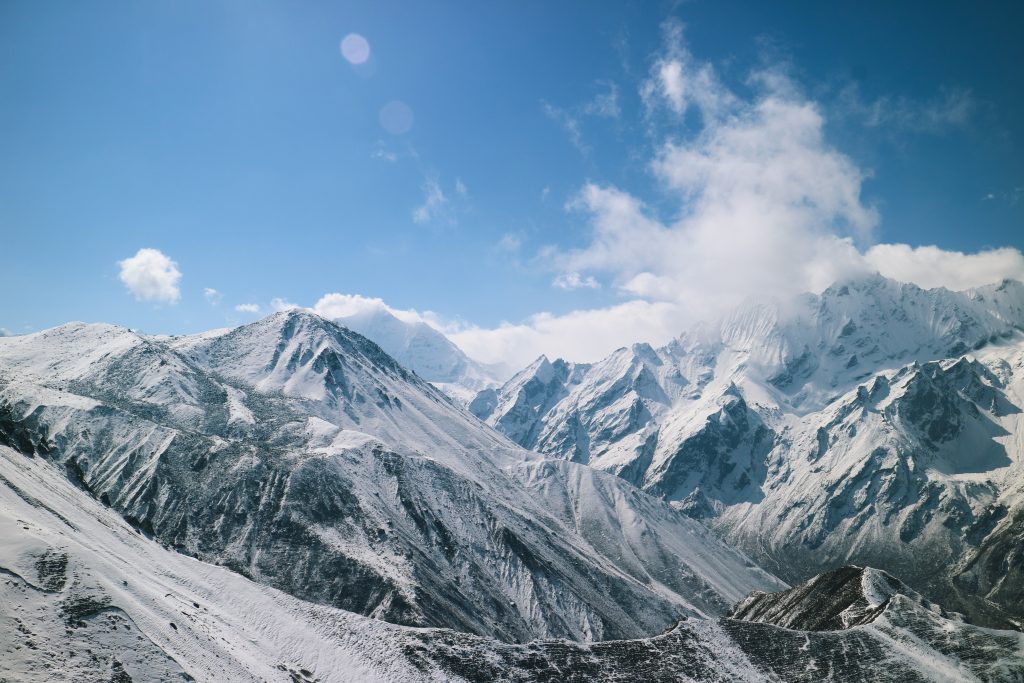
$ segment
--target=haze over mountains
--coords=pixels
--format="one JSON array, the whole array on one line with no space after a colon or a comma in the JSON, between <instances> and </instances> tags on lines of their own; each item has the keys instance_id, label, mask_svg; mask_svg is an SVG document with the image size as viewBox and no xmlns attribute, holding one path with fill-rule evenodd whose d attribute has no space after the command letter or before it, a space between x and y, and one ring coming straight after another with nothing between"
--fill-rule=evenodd
<instances>
[{"instance_id":1,"label":"haze over mountains","mask_svg":"<svg viewBox=\"0 0 1024 683\"><path fill-rule=\"evenodd\" d=\"M242 327L193 336L154 338L111 325L72 323L36 334L0 339L0 530L5 545L2 646L12 676L97 679L496 680L628 680L640 671L653 680L1020 680L1024 675L1022 543L1021 410L1024 400L1024 284L1008 281L969 291L926 290L873 277L843 282L791 305L750 305L719 321L690 330L662 349L639 344L590 365L542 358L500 386L434 329L379 315L347 320L377 341L305 310L286 311ZM445 389L480 390L467 408L432 383Z\"/></svg>"}]
</instances>

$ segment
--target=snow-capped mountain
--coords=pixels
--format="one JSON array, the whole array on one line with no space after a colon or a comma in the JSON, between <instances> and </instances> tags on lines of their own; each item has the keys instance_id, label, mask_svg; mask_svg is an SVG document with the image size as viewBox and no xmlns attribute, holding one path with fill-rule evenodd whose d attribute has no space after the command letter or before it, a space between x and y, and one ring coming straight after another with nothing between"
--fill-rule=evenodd
<instances>
[{"instance_id":1,"label":"snow-capped mountain","mask_svg":"<svg viewBox=\"0 0 1024 683\"><path fill-rule=\"evenodd\" d=\"M422 321L403 321L381 306L368 308L362 311L333 319L339 324L361 334L376 343L401 365L412 370L422 378L434 384L453 397L465 403L472 399L478 391L498 386L508 375L502 368L483 364L471 359L442 333Z\"/></svg>"},{"instance_id":2,"label":"snow-capped mountain","mask_svg":"<svg viewBox=\"0 0 1024 683\"><path fill-rule=\"evenodd\" d=\"M552 468L482 423L364 337L308 312L291 310L233 330L187 338L153 339L115 326L74 323L40 333L0 340L0 441L23 455L52 463L58 474L117 512L141 532L181 552L225 567L296 597L401 624L448 627L513 641L552 637L593 640L651 635L683 616L715 616L752 589L771 590L784 585L679 512L651 499L621 479L558 464ZM548 508L551 490L622 534L619 540L593 536L590 524ZM637 547L636 537L651 533L670 558ZM667 567L681 576L662 578Z\"/></svg>"},{"instance_id":3,"label":"snow-capped mountain","mask_svg":"<svg viewBox=\"0 0 1024 683\"><path fill-rule=\"evenodd\" d=\"M698 326L659 350L640 343L587 366L541 358L498 390L480 392L469 409L518 443L542 453L612 472L707 523L790 582L850 561L888 569L932 597L949 595L955 607L992 621L1024 617L1020 570L1022 503L1024 364L1024 285L1014 280L962 292L922 289L875 276L842 283L793 303L745 306L714 324Z\"/></svg>"},{"instance_id":4,"label":"snow-capped mountain","mask_svg":"<svg viewBox=\"0 0 1024 683\"><path fill-rule=\"evenodd\" d=\"M755 592L741 602L731 619L681 621L662 636L587 644L544 640L518 645L444 629L419 629L399 626L296 598L233 572L177 553L131 527L118 513L73 484L55 462L0 446L0 571L5 576L0 583L0 673L6 680L145 681L360 681L592 681L681 680L720 681L1013 681L1024 676L1021 633L982 629L961 622L880 571L846 567L784 593ZM824 622L820 615L834 615L834 623Z\"/></svg>"}]
</instances>

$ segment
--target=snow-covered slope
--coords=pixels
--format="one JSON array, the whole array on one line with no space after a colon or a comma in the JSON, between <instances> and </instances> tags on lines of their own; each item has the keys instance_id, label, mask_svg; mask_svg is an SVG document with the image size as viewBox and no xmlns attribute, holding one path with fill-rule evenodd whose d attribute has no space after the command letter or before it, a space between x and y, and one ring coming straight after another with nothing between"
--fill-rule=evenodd
<instances>
[{"instance_id":1,"label":"snow-covered slope","mask_svg":"<svg viewBox=\"0 0 1024 683\"><path fill-rule=\"evenodd\" d=\"M835 632L802 631L735 619L683 621L664 635L646 639L586 644L544 640L518 646L450 630L406 628L302 600L168 549L126 524L121 517L69 481L54 463L0 446L0 665L0 677L12 681L188 681L231 683L239 681L355 682L470 681L633 681L637 680L766 681L1013 681L1024 675L1021 634L980 629L953 620L923 603L902 585L887 577L883 605L875 590L862 594L879 605L862 625ZM809 613L822 604L821 591L804 591L796 601L786 592L776 601L771 594L757 593L743 604L783 602L787 607L760 618ZM855 591L840 607L858 602Z\"/></svg>"},{"instance_id":2,"label":"snow-covered slope","mask_svg":"<svg viewBox=\"0 0 1024 683\"><path fill-rule=\"evenodd\" d=\"M745 306L714 324L699 326L661 349L638 343L590 366L540 359L496 391L481 393L469 408L518 443L550 456L586 463L619 476L705 521L790 582L850 561L889 569L931 596L951 594L958 607L998 620L979 593L1018 617L1024 616L1020 584L1001 578L1020 556L1022 456L1024 285L1014 280L963 292L925 290L876 276L837 284L820 295L785 304Z\"/></svg>"},{"instance_id":3,"label":"snow-covered slope","mask_svg":"<svg viewBox=\"0 0 1024 683\"><path fill-rule=\"evenodd\" d=\"M464 403L473 398L478 391L497 386L504 377L501 368L484 365L471 359L442 333L424 322L402 320L382 307L373 307L360 312L334 319L337 323L366 337L377 344L399 363Z\"/></svg>"},{"instance_id":4,"label":"snow-covered slope","mask_svg":"<svg viewBox=\"0 0 1024 683\"><path fill-rule=\"evenodd\" d=\"M571 521L554 515L530 486L565 474L560 467L542 469L524 485L519 468L538 459L484 425L362 336L307 312L291 311L221 334L189 339L152 339L112 326L72 324L34 335L0 340L0 441L25 455L53 462L68 480L119 512L138 529L187 554L221 565L298 597L403 624L447 627L513 640L555 636L585 640L650 635L683 616L715 615L746 590L776 588L779 582L681 518L676 523L692 530L687 540L662 545L685 556L677 562L695 569L692 583L655 580L666 559L632 552L627 538L609 539L600 549ZM585 502L594 514L625 528L665 526L664 509L648 506L621 507L602 499ZM616 481L618 497L646 495Z\"/></svg>"}]
</instances>

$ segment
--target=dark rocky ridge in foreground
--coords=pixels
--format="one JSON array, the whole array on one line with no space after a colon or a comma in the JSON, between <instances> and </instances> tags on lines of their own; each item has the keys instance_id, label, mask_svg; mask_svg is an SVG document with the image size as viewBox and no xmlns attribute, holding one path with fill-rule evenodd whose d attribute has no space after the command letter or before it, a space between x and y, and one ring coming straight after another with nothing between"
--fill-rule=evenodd
<instances>
[{"instance_id":1,"label":"dark rocky ridge in foreground","mask_svg":"<svg viewBox=\"0 0 1024 683\"><path fill-rule=\"evenodd\" d=\"M595 643L589 646L562 641L499 646L451 632L425 632L406 644L403 652L426 671L436 667L471 681L613 682L694 680L723 683L733 681L784 681L788 683L922 683L932 681L989 681L996 683L1024 681L1024 635L1013 631L996 631L970 625L926 600L893 577L876 569L847 566L815 577L788 591L752 594L735 608L731 617L712 622L684 621L665 634L649 639Z\"/></svg>"}]
</instances>

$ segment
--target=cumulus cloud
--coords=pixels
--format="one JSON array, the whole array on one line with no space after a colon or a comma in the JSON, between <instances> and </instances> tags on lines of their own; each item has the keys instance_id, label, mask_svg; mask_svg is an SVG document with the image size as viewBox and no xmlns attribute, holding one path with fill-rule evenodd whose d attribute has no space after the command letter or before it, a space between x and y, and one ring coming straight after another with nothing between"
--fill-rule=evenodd
<instances>
[{"instance_id":1,"label":"cumulus cloud","mask_svg":"<svg viewBox=\"0 0 1024 683\"><path fill-rule=\"evenodd\" d=\"M119 279L134 296L138 300L174 304L180 297L179 283L182 276L175 262L160 251L152 248L142 248L132 257L119 261Z\"/></svg>"},{"instance_id":2,"label":"cumulus cloud","mask_svg":"<svg viewBox=\"0 0 1024 683\"><path fill-rule=\"evenodd\" d=\"M243 303L235 306L234 309L236 312L250 314L259 314L261 309L259 305L254 303Z\"/></svg>"},{"instance_id":3,"label":"cumulus cloud","mask_svg":"<svg viewBox=\"0 0 1024 683\"><path fill-rule=\"evenodd\" d=\"M607 274L616 288L630 296L673 304L677 311L674 328L737 304L753 293L782 296L825 287L838 277L867 269L856 245L869 243L879 220L877 211L860 196L866 173L825 139L825 118L817 105L802 95L799 88L781 71L760 71L751 77L753 96L745 100L726 90L710 65L698 63L681 43L682 26L671 22L666 29L668 44L641 91L652 108L660 101L678 114L692 107L700 113L701 130L690 139L670 138L657 146L649 168L679 209L671 221L662 220L638 198L616 187L588 182L567 207L587 217L591 236L584 247L549 254L552 266L563 272Z\"/></svg>"}]
</instances>

